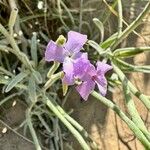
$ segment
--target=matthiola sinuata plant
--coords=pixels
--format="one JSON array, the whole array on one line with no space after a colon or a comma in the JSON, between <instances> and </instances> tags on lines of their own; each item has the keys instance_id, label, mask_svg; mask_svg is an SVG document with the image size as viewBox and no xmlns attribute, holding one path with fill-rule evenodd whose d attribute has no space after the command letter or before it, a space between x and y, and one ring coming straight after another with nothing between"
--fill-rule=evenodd
<instances>
[{"instance_id":1,"label":"matthiola sinuata plant","mask_svg":"<svg viewBox=\"0 0 150 150\"><path fill-rule=\"evenodd\" d=\"M63 87L66 91L68 86L76 84L76 89L84 100L88 99L89 93L99 101L111 109L125 122L135 135L141 142L146 149L150 149L150 133L144 123L136 108L134 100L132 99L132 95L136 96L145 106L150 111L150 101L148 96L140 92L129 80L124 73L124 71L129 72L137 72L150 73L150 66L147 65L143 66L136 66L125 62L124 58L136 56L135 55L146 51L150 51L150 47L140 47L138 48L134 47L120 48L116 49L121 42L137 27L145 16L149 13L150 7L150 2L148 2L144 9L134 21L123 30L122 31L123 21L121 0L118 0L116 4L118 8L118 32L114 34L104 41L102 39L99 44L91 40L87 40L87 36L77 32L73 31L68 32L68 37L67 41L61 34L55 43L52 39L48 44L45 53L45 61L53 62L53 65L51 66L47 75L48 81L45 82L45 67L43 61L38 62L36 35L33 35L31 42L31 61L25 53L20 50L19 42L12 36L13 30L18 12L17 9L12 10L8 26L9 32L0 22L0 32L5 36L5 40L10 44L4 45L0 45L0 51L13 53L20 61L22 65L20 72L16 75L1 67L2 73L0 83L6 85L4 91L8 92L15 87L20 93L24 93L25 99L29 105L26 114L26 122L30 130L35 146L37 150L42 150L42 146L36 134L33 123L34 123L33 115L37 115L40 119L41 123L50 131L50 138L51 136L51 131L43 115L46 115L47 120L51 119L55 123L51 117L57 117L62 122L78 141L84 150L90 150L93 145L95 145L94 149L98 149L96 145L81 125L71 117L65 111L57 102L53 95L55 95L49 91L45 91L57 80L61 78ZM128 114L124 113L121 108L111 100L107 99L105 96L107 92L107 82L105 75L110 69L113 69L117 82L113 82L112 74L109 81L112 83L113 87L122 85L124 95L125 105L128 111ZM102 58L109 61L111 65L104 62L98 61L95 66L91 63L86 52L82 52L83 46L86 43L93 47ZM103 23L95 17L94 22L101 32L101 36L103 37L104 31ZM56 74L55 72L58 68L62 63L62 70ZM5 79L5 74L9 74L12 78ZM93 91L96 85L98 86L99 92ZM6 102L7 98L0 103ZM58 141L58 137L56 136L56 141Z\"/></svg>"},{"instance_id":2,"label":"matthiola sinuata plant","mask_svg":"<svg viewBox=\"0 0 150 150\"><path fill-rule=\"evenodd\" d=\"M51 61L55 61L61 63L62 63L63 68L64 76L62 80L63 84L69 85L73 85L79 81L77 86L76 87L77 90L81 96L84 100L87 100L90 93L94 90L95 86L96 83L97 85L100 93L104 96L106 95L107 87L107 81L105 77L105 73L113 68L109 65L103 62L98 61L96 65L97 69L93 64L91 64L89 59L88 58L88 54L84 52L81 52L85 43L87 42L87 35L84 35L80 33L73 31L69 31L68 34L68 39L66 43L65 44L65 41L62 36L55 42L51 40L48 44L45 53L45 60L50 62ZM64 41L64 42L62 42L60 41Z\"/></svg>"}]
</instances>

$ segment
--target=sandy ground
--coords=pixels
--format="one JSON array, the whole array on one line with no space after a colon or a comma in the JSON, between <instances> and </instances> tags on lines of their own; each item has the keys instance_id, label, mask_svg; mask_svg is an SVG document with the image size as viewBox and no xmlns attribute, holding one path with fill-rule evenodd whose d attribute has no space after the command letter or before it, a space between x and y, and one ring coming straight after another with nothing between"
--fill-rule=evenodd
<instances>
[{"instance_id":1,"label":"sandy ground","mask_svg":"<svg viewBox=\"0 0 150 150\"><path fill-rule=\"evenodd\" d=\"M7 128L8 129L6 133L2 133L2 132L6 126L3 125L5 124L0 123L0 150L35 150L35 149L34 145L17 135L13 132ZM3 115L4 121L7 125L8 125L13 129L22 123L22 122L25 118L25 109L26 109L24 105L18 101L16 100L17 102L15 106L13 108L10 104L10 107L7 109L3 109L4 117ZM18 132L22 134L22 130L18 130L20 131ZM13 104L13 99L12 102Z\"/></svg>"}]
</instances>

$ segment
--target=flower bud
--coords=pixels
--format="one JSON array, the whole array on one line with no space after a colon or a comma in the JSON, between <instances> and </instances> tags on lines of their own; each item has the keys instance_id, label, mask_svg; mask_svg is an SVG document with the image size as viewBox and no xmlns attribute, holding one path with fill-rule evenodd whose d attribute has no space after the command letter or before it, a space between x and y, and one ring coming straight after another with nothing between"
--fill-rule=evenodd
<instances>
[{"instance_id":1,"label":"flower bud","mask_svg":"<svg viewBox=\"0 0 150 150\"><path fill-rule=\"evenodd\" d=\"M66 42L66 38L62 35L60 35L56 41L56 42L59 46L63 46Z\"/></svg>"},{"instance_id":2,"label":"flower bud","mask_svg":"<svg viewBox=\"0 0 150 150\"><path fill-rule=\"evenodd\" d=\"M68 85L64 83L62 85L63 92L63 96L65 96L68 90Z\"/></svg>"}]
</instances>

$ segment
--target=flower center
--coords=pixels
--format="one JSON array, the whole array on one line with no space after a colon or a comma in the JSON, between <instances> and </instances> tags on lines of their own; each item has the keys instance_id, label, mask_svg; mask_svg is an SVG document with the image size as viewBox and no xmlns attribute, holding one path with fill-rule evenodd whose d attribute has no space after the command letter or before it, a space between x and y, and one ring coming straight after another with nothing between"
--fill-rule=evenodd
<instances>
[{"instance_id":1,"label":"flower center","mask_svg":"<svg viewBox=\"0 0 150 150\"><path fill-rule=\"evenodd\" d=\"M93 81L95 81L97 77L96 75L93 75L92 78Z\"/></svg>"}]
</instances>

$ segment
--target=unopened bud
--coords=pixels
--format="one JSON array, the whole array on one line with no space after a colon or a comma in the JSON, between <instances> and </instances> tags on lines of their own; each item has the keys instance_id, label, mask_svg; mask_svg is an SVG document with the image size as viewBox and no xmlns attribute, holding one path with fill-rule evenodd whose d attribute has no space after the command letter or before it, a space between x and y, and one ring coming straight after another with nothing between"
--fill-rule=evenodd
<instances>
[{"instance_id":1,"label":"unopened bud","mask_svg":"<svg viewBox=\"0 0 150 150\"><path fill-rule=\"evenodd\" d=\"M56 41L56 42L59 46L63 46L66 42L66 38L62 35L60 35Z\"/></svg>"},{"instance_id":2,"label":"unopened bud","mask_svg":"<svg viewBox=\"0 0 150 150\"><path fill-rule=\"evenodd\" d=\"M65 96L68 90L68 85L64 83L62 85L63 92L63 96Z\"/></svg>"}]
</instances>

